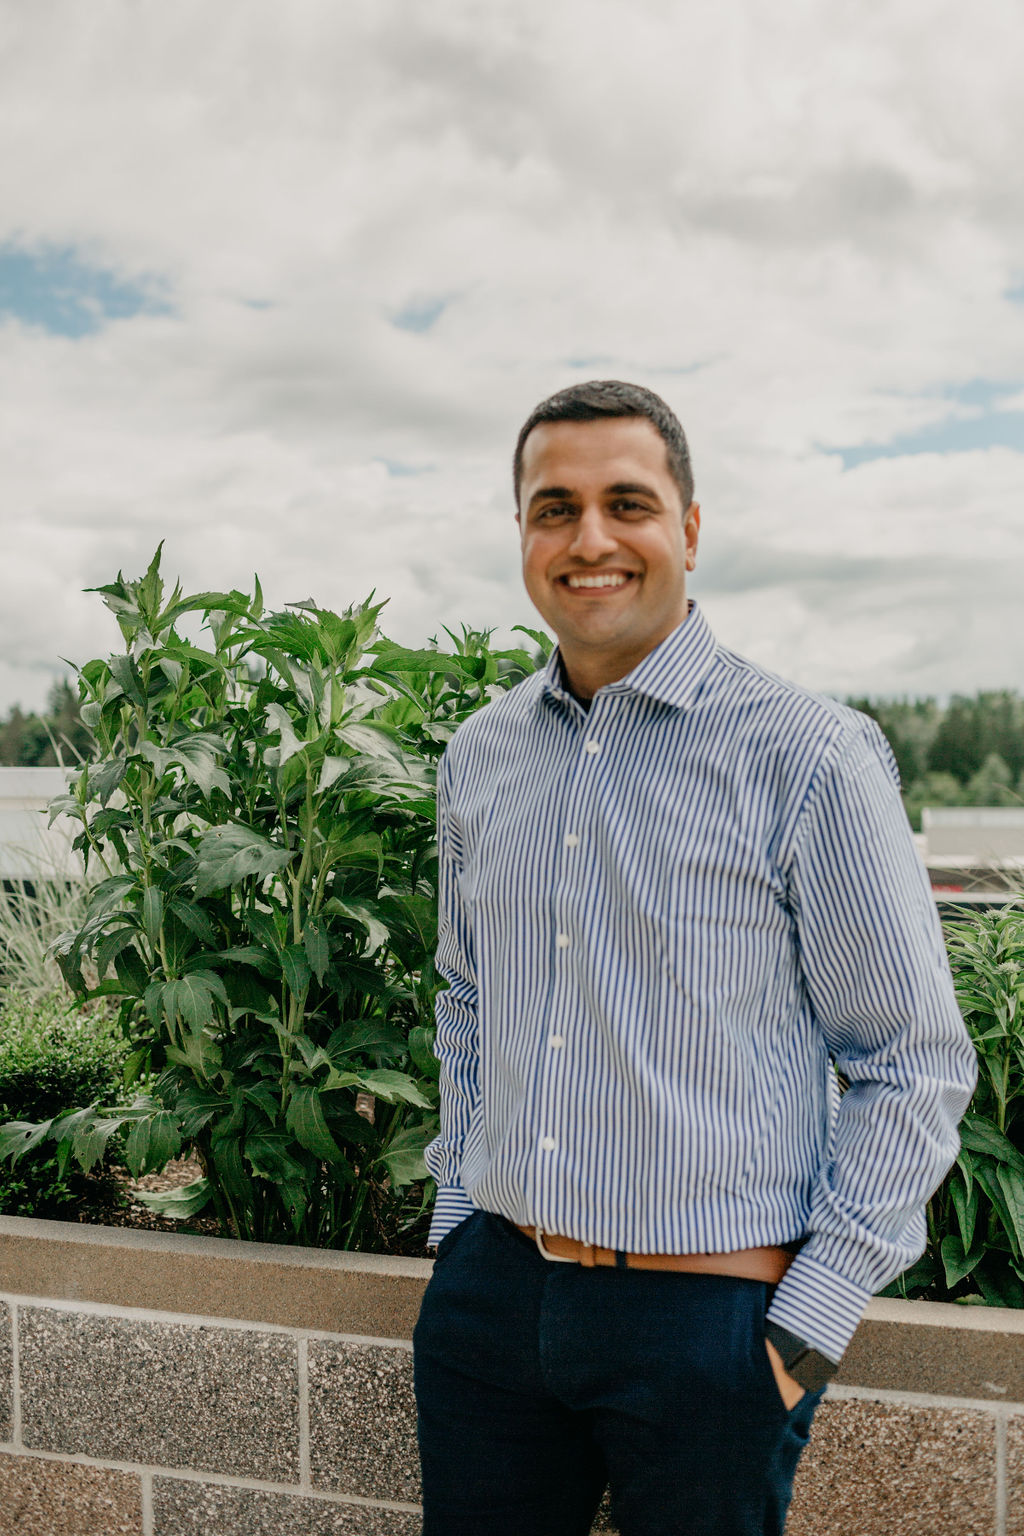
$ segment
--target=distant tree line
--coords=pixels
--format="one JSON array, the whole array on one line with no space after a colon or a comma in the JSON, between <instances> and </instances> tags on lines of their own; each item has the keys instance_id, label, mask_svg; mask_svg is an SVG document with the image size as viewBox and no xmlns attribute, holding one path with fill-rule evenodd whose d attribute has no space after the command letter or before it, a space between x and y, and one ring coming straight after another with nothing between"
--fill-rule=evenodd
<instances>
[{"instance_id":1,"label":"distant tree line","mask_svg":"<svg viewBox=\"0 0 1024 1536\"><path fill-rule=\"evenodd\" d=\"M889 700L851 699L847 702L875 718L890 742L900 770L905 805L915 830L920 830L921 809L927 806L1024 806L1024 700L1013 691L983 691L972 697L954 696L945 708L933 700Z\"/></svg>"},{"instance_id":2,"label":"distant tree line","mask_svg":"<svg viewBox=\"0 0 1024 1536\"><path fill-rule=\"evenodd\" d=\"M92 736L80 718L77 692L66 679L54 683L50 690L44 712L25 714L17 704L10 711L6 719L0 722L0 766L52 766L61 761L71 765L92 752Z\"/></svg>"},{"instance_id":3,"label":"distant tree line","mask_svg":"<svg viewBox=\"0 0 1024 1536\"><path fill-rule=\"evenodd\" d=\"M946 707L933 700L876 700L852 697L847 702L875 718L890 742L900 770L904 799L912 823L918 831L923 806L996 805L1024 806L1024 700L1013 691L981 691L973 697L954 696ZM91 754L92 737L80 718L77 692L66 679L52 685L44 712L26 714L16 705L0 724L0 765L40 766L57 764L59 754L68 764Z\"/></svg>"}]
</instances>

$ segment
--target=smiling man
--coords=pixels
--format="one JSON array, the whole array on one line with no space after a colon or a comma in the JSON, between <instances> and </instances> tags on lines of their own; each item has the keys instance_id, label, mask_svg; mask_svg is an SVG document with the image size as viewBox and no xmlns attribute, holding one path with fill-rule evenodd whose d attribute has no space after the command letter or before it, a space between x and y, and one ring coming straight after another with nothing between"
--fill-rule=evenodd
<instances>
[{"instance_id":1,"label":"smiling man","mask_svg":"<svg viewBox=\"0 0 1024 1536\"><path fill-rule=\"evenodd\" d=\"M608 380L574 387L540 404L520 431L514 467L525 588L559 642L544 669L469 719L452 740L439 770L439 972L448 984L437 1003L442 1129L426 1156L439 1188L431 1235L438 1255L414 1337L426 1536L585 1536L606 1483L621 1536L779 1536L814 1409L871 1296L922 1251L924 1202L956 1155L956 1125L974 1085L974 1055L958 1012L927 879L916 855L886 741L869 718L782 680L720 646L685 588L696 559L700 519L684 432L663 400L639 387Z\"/></svg>"},{"instance_id":2,"label":"smiling man","mask_svg":"<svg viewBox=\"0 0 1024 1536\"><path fill-rule=\"evenodd\" d=\"M595 422L559 421L535 425L523 445L518 476L523 509L517 515L521 530L524 580L529 596L559 640L561 659L574 693L589 698L603 685L624 677L686 618L685 576L695 565L700 516L688 478L678 484L669 467L665 440L646 417L613 418Z\"/></svg>"}]
</instances>

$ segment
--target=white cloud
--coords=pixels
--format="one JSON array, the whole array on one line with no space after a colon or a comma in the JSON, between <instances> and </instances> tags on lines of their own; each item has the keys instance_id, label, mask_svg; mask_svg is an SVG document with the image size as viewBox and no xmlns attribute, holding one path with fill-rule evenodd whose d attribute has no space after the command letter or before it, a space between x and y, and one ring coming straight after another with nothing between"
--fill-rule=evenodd
<instances>
[{"instance_id":1,"label":"white cloud","mask_svg":"<svg viewBox=\"0 0 1024 1536\"><path fill-rule=\"evenodd\" d=\"M1014 0L994 0L983 26L950 0L766 10L750 1L697 11L659 0L519 0L496 4L229 0L222 5L0 0L0 142L6 145L0 240L66 246L128 278L166 281L174 313L123 320L75 341L6 322L0 330L0 482L5 560L0 565L0 705L40 702L57 655L85 656L110 644L107 614L79 588L143 566L163 536L166 568L195 586L244 585L257 568L274 601L310 594L340 606L377 587L391 631L413 641L446 624L533 622L519 585L507 461L519 422L542 394L590 373L633 377L663 392L688 426L706 522L698 590L725 640L816 686L881 692L1014 683L1023 657L1012 561L1019 559L1024 456L1007 451L880 460L844 474L831 448L890 441L960 410L947 390L980 377L1020 393L1024 308L1004 296L1018 281L1024 198L1016 167L1024 110L1014 58L1019 16ZM395 327L402 311L444 303L421 333ZM386 461L424 471L390 476Z\"/></svg>"}]
</instances>

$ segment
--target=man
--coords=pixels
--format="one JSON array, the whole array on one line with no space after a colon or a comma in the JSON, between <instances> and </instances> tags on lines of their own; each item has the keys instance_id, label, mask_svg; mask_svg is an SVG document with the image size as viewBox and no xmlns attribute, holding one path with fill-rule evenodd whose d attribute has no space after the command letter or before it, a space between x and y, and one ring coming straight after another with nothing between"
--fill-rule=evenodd
<instances>
[{"instance_id":1,"label":"man","mask_svg":"<svg viewBox=\"0 0 1024 1536\"><path fill-rule=\"evenodd\" d=\"M924 1202L955 1157L957 1124L975 1082L974 1055L957 1009L933 903L902 808L894 762L879 729L859 713L781 680L720 646L686 590L701 525L683 429L661 399L640 387L606 381L569 388L537 407L519 435L515 475L525 588L559 642L546 667L463 724L439 770L440 935L437 1052L442 1067L441 1132L426 1154L439 1188L431 1241L440 1245L414 1338L426 1536L584 1536L606 1481L621 1536L778 1536L812 1413L870 1298L922 1251Z\"/></svg>"}]
</instances>

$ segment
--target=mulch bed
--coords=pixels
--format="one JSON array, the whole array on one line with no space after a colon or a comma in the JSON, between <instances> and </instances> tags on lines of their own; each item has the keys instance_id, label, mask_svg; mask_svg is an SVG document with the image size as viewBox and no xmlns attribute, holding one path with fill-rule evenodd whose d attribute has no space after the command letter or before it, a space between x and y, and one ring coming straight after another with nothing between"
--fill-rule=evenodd
<instances>
[{"instance_id":1,"label":"mulch bed","mask_svg":"<svg viewBox=\"0 0 1024 1536\"><path fill-rule=\"evenodd\" d=\"M161 1193L187 1185L202 1177L202 1169L196 1157L183 1157L170 1162L163 1172L134 1179L127 1168L115 1164L107 1167L103 1173L83 1179L84 1191L72 1205L56 1213L59 1219L85 1224L218 1237L224 1236L216 1219L206 1212L181 1220L173 1220L157 1214L135 1198L138 1192ZM401 1256L428 1257L425 1231L397 1235L384 1251Z\"/></svg>"},{"instance_id":2,"label":"mulch bed","mask_svg":"<svg viewBox=\"0 0 1024 1536\"><path fill-rule=\"evenodd\" d=\"M222 1236L217 1220L203 1213L183 1220L173 1220L159 1215L134 1198L137 1192L160 1193L183 1187L202 1177L202 1169L195 1157L183 1157L170 1162L163 1172L134 1179L126 1167L112 1165L100 1176L87 1179L88 1189L62 1217L82 1224L102 1225L210 1236Z\"/></svg>"}]
</instances>

